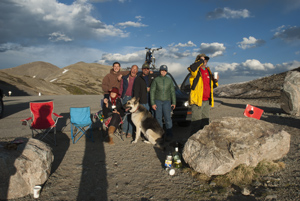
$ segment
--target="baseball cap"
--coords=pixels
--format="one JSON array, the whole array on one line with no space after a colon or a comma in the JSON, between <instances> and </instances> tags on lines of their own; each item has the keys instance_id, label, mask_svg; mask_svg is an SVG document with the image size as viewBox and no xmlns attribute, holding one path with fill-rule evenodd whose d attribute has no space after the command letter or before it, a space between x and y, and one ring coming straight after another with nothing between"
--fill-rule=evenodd
<instances>
[{"instance_id":1,"label":"baseball cap","mask_svg":"<svg viewBox=\"0 0 300 201\"><path fill-rule=\"evenodd\" d=\"M160 71L162 71L163 70L168 71L168 67L165 65L161 65L160 67Z\"/></svg>"},{"instance_id":2,"label":"baseball cap","mask_svg":"<svg viewBox=\"0 0 300 201\"><path fill-rule=\"evenodd\" d=\"M142 69L149 68L150 68L149 64L148 63L144 63L142 66Z\"/></svg>"}]
</instances>

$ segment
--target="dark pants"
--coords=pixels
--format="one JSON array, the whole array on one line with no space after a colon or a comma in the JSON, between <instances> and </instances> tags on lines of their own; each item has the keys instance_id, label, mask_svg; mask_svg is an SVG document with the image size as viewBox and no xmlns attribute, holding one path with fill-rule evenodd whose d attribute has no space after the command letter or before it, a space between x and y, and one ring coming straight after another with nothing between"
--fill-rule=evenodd
<instances>
[{"instance_id":1,"label":"dark pants","mask_svg":"<svg viewBox=\"0 0 300 201\"><path fill-rule=\"evenodd\" d=\"M111 126L115 126L113 127L118 128L119 125L121 121L121 118L119 114L115 113L113 113L112 118L110 122L108 127Z\"/></svg>"},{"instance_id":2,"label":"dark pants","mask_svg":"<svg viewBox=\"0 0 300 201\"><path fill-rule=\"evenodd\" d=\"M205 119L198 120L194 121L191 121L191 127L190 136L194 134L200 130L201 130L205 127L203 126L209 125L209 119L207 118Z\"/></svg>"},{"instance_id":3,"label":"dark pants","mask_svg":"<svg viewBox=\"0 0 300 201\"><path fill-rule=\"evenodd\" d=\"M209 105L209 101L203 101L202 104L202 106L192 105L192 115L191 128L190 135L192 135L196 133L198 131L204 128L205 125L209 125L209 111L211 106Z\"/></svg>"}]
</instances>

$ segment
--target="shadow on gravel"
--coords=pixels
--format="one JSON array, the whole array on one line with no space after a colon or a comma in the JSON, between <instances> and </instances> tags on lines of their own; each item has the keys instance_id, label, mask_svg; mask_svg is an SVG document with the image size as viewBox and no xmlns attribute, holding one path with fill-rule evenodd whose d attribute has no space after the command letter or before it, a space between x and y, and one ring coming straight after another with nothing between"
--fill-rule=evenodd
<instances>
[{"instance_id":1,"label":"shadow on gravel","mask_svg":"<svg viewBox=\"0 0 300 201\"><path fill-rule=\"evenodd\" d=\"M293 127L299 129L300 129L300 120L296 118L294 118L291 116L284 117L276 115L270 115L266 114L268 115L263 115L267 117L262 117L261 120L263 120L267 122L268 122L285 126Z\"/></svg>"},{"instance_id":2,"label":"shadow on gravel","mask_svg":"<svg viewBox=\"0 0 300 201\"><path fill-rule=\"evenodd\" d=\"M3 95L4 93L7 97L9 95L8 93L9 91L13 92L10 94L13 96L27 96L31 95L26 92L22 90L21 90L13 85L10 84L4 81L0 80L0 86L3 91Z\"/></svg>"},{"instance_id":3,"label":"shadow on gravel","mask_svg":"<svg viewBox=\"0 0 300 201\"><path fill-rule=\"evenodd\" d=\"M14 164L15 164L16 159L22 154L22 151L11 149L9 150L4 148L6 143L2 142L0 142L0 148L1 156L0 165L3 174L0 174L0 200L6 200L8 197L8 193L10 180L11 176L16 174L17 170Z\"/></svg>"},{"instance_id":4,"label":"shadow on gravel","mask_svg":"<svg viewBox=\"0 0 300 201\"><path fill-rule=\"evenodd\" d=\"M29 106L29 102L20 103L16 104L9 105L5 105L5 101L6 102L9 100L4 100L4 111L3 118L7 117L14 114L24 110L28 110L28 117L31 117L31 114ZM30 101L33 102L44 102L53 101L51 100L40 100L36 101ZM59 112L58 110L57 113ZM55 110L54 112L56 112Z\"/></svg>"},{"instance_id":5,"label":"shadow on gravel","mask_svg":"<svg viewBox=\"0 0 300 201\"><path fill-rule=\"evenodd\" d=\"M273 114L280 113L284 113L284 112L281 108L267 107L263 107L253 104L251 104L251 105L259 108L263 110L265 111L263 112L271 113L275 113ZM215 101L215 102L220 103L222 105L235 108L245 109L247 104L238 104L226 103L222 101L216 100Z\"/></svg>"},{"instance_id":6,"label":"shadow on gravel","mask_svg":"<svg viewBox=\"0 0 300 201\"><path fill-rule=\"evenodd\" d=\"M220 103L222 105L229 106L227 107L241 108L246 108L246 105L244 104L238 104L226 103L222 101L216 100L215 101L216 103Z\"/></svg>"},{"instance_id":7,"label":"shadow on gravel","mask_svg":"<svg viewBox=\"0 0 300 201\"><path fill-rule=\"evenodd\" d=\"M67 134L61 132L57 132L56 136L57 142L57 146L53 147L52 145L52 151L54 156L54 160L52 164L51 173L52 174L55 172L60 165L63 160L66 153L70 146L70 139L67 135Z\"/></svg>"},{"instance_id":8,"label":"shadow on gravel","mask_svg":"<svg viewBox=\"0 0 300 201\"><path fill-rule=\"evenodd\" d=\"M280 108L270 107L260 106L252 105L259 108L263 110L264 112L262 118L261 116L261 120L271 123L287 126L296 128L300 129L299 119L297 118L295 118L291 115L289 115L286 113ZM224 103L223 101L219 101L218 100L214 101L217 102L223 105L236 108L240 108L242 109L246 108L246 104L238 104ZM282 116L282 114L286 115L287 116Z\"/></svg>"},{"instance_id":9,"label":"shadow on gravel","mask_svg":"<svg viewBox=\"0 0 300 201\"><path fill-rule=\"evenodd\" d=\"M228 201L255 201L258 200L254 197L250 196L236 195L234 196L230 196L225 199Z\"/></svg>"},{"instance_id":10,"label":"shadow on gravel","mask_svg":"<svg viewBox=\"0 0 300 201\"><path fill-rule=\"evenodd\" d=\"M153 147L156 153L157 157L161 163L162 168L165 168L165 164L166 154L169 152L165 152L170 148L168 147L167 146L165 151L164 151L156 147Z\"/></svg>"},{"instance_id":11,"label":"shadow on gravel","mask_svg":"<svg viewBox=\"0 0 300 201\"><path fill-rule=\"evenodd\" d=\"M70 129L70 113L59 113L59 111L53 111L55 112L64 117L62 118L60 118L57 123L57 130L63 132L66 130L64 129Z\"/></svg>"},{"instance_id":12,"label":"shadow on gravel","mask_svg":"<svg viewBox=\"0 0 300 201\"><path fill-rule=\"evenodd\" d=\"M107 200L107 192L108 184L107 179L106 160L104 147L103 130L98 130L97 123L93 125L94 130L93 128L94 143L88 138L80 140L86 140L86 145L84 157L82 163L82 171L80 185L77 200L103 200L103 201Z\"/></svg>"}]
</instances>

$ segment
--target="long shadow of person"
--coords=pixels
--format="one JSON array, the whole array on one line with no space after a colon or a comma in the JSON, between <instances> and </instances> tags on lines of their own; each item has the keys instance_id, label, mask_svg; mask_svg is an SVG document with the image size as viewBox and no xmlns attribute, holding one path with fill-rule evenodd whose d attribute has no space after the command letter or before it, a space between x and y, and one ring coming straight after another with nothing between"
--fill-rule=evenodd
<instances>
[{"instance_id":1,"label":"long shadow of person","mask_svg":"<svg viewBox=\"0 0 300 201\"><path fill-rule=\"evenodd\" d=\"M161 163L161 167L164 168L165 168L165 162L166 156L169 152L168 153L169 147L165 149L167 150L163 150L154 146L155 147L153 147L157 156L157 157Z\"/></svg>"},{"instance_id":2,"label":"long shadow of person","mask_svg":"<svg viewBox=\"0 0 300 201\"><path fill-rule=\"evenodd\" d=\"M94 143L88 138L86 138L85 147L85 151L83 160L82 165L82 171L80 185L77 200L107 200L107 190L108 184L107 180L106 159L105 155L104 144L103 131L100 126L100 130L93 124L94 130L93 128Z\"/></svg>"},{"instance_id":3,"label":"long shadow of person","mask_svg":"<svg viewBox=\"0 0 300 201\"><path fill-rule=\"evenodd\" d=\"M64 158L68 149L69 149L70 145L70 139L66 133L58 132L57 133L57 146L52 146L52 150L54 157L53 164L52 162L51 174L53 174L57 169L60 165Z\"/></svg>"},{"instance_id":4,"label":"long shadow of person","mask_svg":"<svg viewBox=\"0 0 300 201\"><path fill-rule=\"evenodd\" d=\"M14 164L16 160L22 153L22 151L16 150L17 148L16 146L6 142L0 142L0 153L1 151L0 158L0 166L2 170L1 169L0 176L0 200L5 200L11 198L12 198L9 191L10 186L12 182L10 181L11 177L11 176L15 175L15 174L17 170Z\"/></svg>"}]
</instances>

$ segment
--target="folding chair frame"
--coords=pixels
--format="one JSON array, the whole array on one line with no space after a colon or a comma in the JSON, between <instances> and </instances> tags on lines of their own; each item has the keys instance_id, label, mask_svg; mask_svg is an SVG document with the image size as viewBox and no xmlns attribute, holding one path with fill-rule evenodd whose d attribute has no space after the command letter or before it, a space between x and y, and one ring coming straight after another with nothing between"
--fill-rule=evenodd
<instances>
[{"instance_id":1,"label":"folding chair frame","mask_svg":"<svg viewBox=\"0 0 300 201\"><path fill-rule=\"evenodd\" d=\"M114 135L121 140L124 141L122 133L122 126L125 119L129 113L128 113L123 116L125 117L122 117L122 122L117 126L119 127L115 130ZM105 129L105 130L109 127L107 127L104 122L108 119L102 119L104 120L99 122L102 124L102 129L106 128ZM100 109L99 114L97 114L97 116L102 115L102 109L101 111ZM101 118L97 118L98 120Z\"/></svg>"},{"instance_id":2,"label":"folding chair frame","mask_svg":"<svg viewBox=\"0 0 300 201\"><path fill-rule=\"evenodd\" d=\"M54 142L54 146L56 146L57 145L56 140L56 125L58 121L58 119L64 117L55 113L53 113L54 108L54 104L53 101L48 101L50 102L30 102L30 104L40 103L47 103L52 102L53 105L52 114L55 118L52 117L52 118L55 123L51 126L49 128L41 129L37 129L32 127L32 123L34 122L34 115L31 110L32 117L30 117L26 119L22 119L22 125L28 125L32 132L32 138L37 137L37 139L42 140L44 139L50 142ZM49 135L48 135L53 128L54 132L54 136L52 137Z\"/></svg>"}]
</instances>

